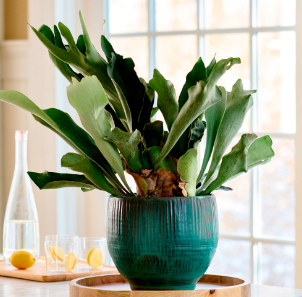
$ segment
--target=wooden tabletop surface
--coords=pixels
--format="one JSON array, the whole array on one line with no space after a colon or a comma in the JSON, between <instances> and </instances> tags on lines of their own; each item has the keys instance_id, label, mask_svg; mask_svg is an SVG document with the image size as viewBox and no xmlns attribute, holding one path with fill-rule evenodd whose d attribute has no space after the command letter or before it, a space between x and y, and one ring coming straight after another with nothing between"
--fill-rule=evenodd
<instances>
[{"instance_id":1,"label":"wooden tabletop surface","mask_svg":"<svg viewBox=\"0 0 302 297\"><path fill-rule=\"evenodd\" d=\"M0 277L0 297L30 297L34 296L45 297L69 297L69 282L51 282L45 283L18 279L6 277ZM302 290L298 290L285 288L274 287L258 285L252 285L252 297L302 297Z\"/></svg>"}]
</instances>

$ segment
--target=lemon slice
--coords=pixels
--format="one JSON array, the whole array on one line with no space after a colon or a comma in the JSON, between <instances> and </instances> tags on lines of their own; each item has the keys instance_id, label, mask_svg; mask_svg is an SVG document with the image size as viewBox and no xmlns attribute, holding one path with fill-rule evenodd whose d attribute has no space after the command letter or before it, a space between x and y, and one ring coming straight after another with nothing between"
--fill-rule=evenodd
<instances>
[{"instance_id":1,"label":"lemon slice","mask_svg":"<svg viewBox=\"0 0 302 297\"><path fill-rule=\"evenodd\" d=\"M15 267L19 269L25 269L30 267L34 265L35 261L35 257L33 255L26 251L17 251L13 253L9 259L10 263Z\"/></svg>"},{"instance_id":2,"label":"lemon slice","mask_svg":"<svg viewBox=\"0 0 302 297\"><path fill-rule=\"evenodd\" d=\"M92 248L89 252L87 256L87 262L89 265L89 259L93 251L97 249L96 248Z\"/></svg>"},{"instance_id":3,"label":"lemon slice","mask_svg":"<svg viewBox=\"0 0 302 297\"><path fill-rule=\"evenodd\" d=\"M53 248L52 246L52 250L51 252L52 256L55 261L59 260L59 261L63 262L65 258L65 254L64 250L60 247L58 246L54 246Z\"/></svg>"},{"instance_id":4,"label":"lemon slice","mask_svg":"<svg viewBox=\"0 0 302 297\"><path fill-rule=\"evenodd\" d=\"M48 248L51 255L54 260L55 260L55 257L53 253L53 246L51 245L49 245Z\"/></svg>"},{"instance_id":5,"label":"lemon slice","mask_svg":"<svg viewBox=\"0 0 302 297\"><path fill-rule=\"evenodd\" d=\"M93 248L89 253L87 257L87 261L88 265L92 267L94 269L98 268L102 266L103 266L104 262L104 256L103 252L99 249L97 248Z\"/></svg>"},{"instance_id":6,"label":"lemon slice","mask_svg":"<svg viewBox=\"0 0 302 297\"><path fill-rule=\"evenodd\" d=\"M67 256L65 260L65 267L67 271L71 271L75 266L77 262L77 258L74 252L70 252Z\"/></svg>"}]
</instances>

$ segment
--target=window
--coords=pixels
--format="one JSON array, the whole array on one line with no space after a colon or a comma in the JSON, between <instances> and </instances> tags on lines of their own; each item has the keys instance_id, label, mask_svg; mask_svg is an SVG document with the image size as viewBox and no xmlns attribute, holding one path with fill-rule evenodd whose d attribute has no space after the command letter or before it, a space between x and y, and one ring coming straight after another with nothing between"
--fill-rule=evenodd
<instances>
[{"instance_id":1,"label":"window","mask_svg":"<svg viewBox=\"0 0 302 297\"><path fill-rule=\"evenodd\" d=\"M273 138L276 155L269 165L261 167L230 182L229 186L234 188L234 192L216 192L220 219L220 241L216 255L207 273L233 275L251 280L255 283L280 286L295 287L295 241L294 146L294 140L296 128L295 110L296 96L295 92L296 36L295 18L296 0L239 0L167 0L163 1L155 0L106 0L105 5L107 24L105 28L107 36L118 53L134 59L138 75L147 80L152 78L154 68L158 68L163 75L173 83L179 95L187 74L201 55L207 65L216 53L217 59L239 56L242 60L242 64L234 67L226 73L219 83L230 89L237 79L241 78L246 89L250 88L259 90L254 97L254 105L243 126L241 132L254 132L259 136L270 134Z\"/></svg>"}]
</instances>

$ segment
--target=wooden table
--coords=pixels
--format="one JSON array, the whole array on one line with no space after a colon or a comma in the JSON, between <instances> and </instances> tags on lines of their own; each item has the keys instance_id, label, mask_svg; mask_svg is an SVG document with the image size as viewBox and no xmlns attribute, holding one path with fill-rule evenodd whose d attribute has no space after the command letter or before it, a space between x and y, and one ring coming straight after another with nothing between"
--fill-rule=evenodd
<instances>
[{"instance_id":1,"label":"wooden table","mask_svg":"<svg viewBox=\"0 0 302 297\"><path fill-rule=\"evenodd\" d=\"M6 277L0 277L0 297L30 297L34 296L41 297L69 297L69 282L54 282L46 283L30 281L23 280ZM302 290L289 289L285 288L274 287L258 285L252 285L252 297L302 297Z\"/></svg>"}]
</instances>

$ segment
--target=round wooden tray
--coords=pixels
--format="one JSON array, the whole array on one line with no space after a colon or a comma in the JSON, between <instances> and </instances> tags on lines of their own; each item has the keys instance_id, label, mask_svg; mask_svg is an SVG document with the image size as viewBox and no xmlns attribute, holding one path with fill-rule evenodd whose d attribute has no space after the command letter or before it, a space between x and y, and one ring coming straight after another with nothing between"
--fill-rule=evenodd
<instances>
[{"instance_id":1,"label":"round wooden tray","mask_svg":"<svg viewBox=\"0 0 302 297\"><path fill-rule=\"evenodd\" d=\"M112 274L108 275L104 275L81 278L74 280L70 282L70 297L99 297L103 296L118 297L156 297L160 296L169 297L185 297L193 296L204 297L250 297L251 295L250 283L238 278L228 277L229 276L209 275L204 275L199 281L195 290L189 291L131 291L130 287L126 280L119 274Z\"/></svg>"}]
</instances>

